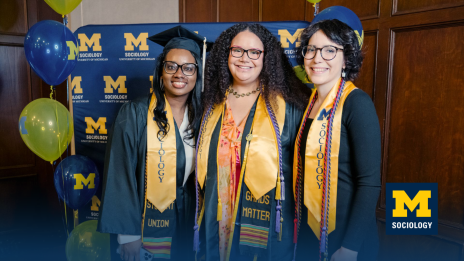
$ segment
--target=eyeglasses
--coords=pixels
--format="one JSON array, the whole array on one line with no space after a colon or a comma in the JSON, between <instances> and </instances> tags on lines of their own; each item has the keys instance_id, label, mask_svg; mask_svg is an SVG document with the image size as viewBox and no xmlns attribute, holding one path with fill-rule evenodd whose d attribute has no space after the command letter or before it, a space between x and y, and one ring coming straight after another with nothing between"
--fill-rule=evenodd
<instances>
[{"instance_id":1,"label":"eyeglasses","mask_svg":"<svg viewBox=\"0 0 464 261\"><path fill-rule=\"evenodd\" d=\"M182 73L187 76L191 76L195 74L197 68L197 64L191 63L185 63L181 65L177 64L176 62L170 61L164 61L163 63L164 71L168 74L174 74L179 70L177 69L181 68Z\"/></svg>"},{"instance_id":2,"label":"eyeglasses","mask_svg":"<svg viewBox=\"0 0 464 261\"><path fill-rule=\"evenodd\" d=\"M243 53L247 53L247 55L250 59L255 60L259 59L260 55L265 51L263 51L256 49L250 49L246 50L242 48L238 47L230 47L229 49L232 56L236 58L240 58L245 54Z\"/></svg>"},{"instance_id":3,"label":"eyeglasses","mask_svg":"<svg viewBox=\"0 0 464 261\"><path fill-rule=\"evenodd\" d=\"M303 47L302 52L304 59L310 60L314 58L316 56L317 50L320 50L320 53L322 58L327 61L333 60L335 58L338 51L344 49L329 45L328 45L321 48L317 48L316 46L312 45L308 45Z\"/></svg>"}]
</instances>

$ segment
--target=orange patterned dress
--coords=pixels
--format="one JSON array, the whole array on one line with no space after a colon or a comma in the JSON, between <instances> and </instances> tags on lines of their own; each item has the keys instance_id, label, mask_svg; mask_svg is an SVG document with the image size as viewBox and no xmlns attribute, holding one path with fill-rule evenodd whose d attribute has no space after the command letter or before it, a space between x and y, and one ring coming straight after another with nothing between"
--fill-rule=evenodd
<instances>
[{"instance_id":1,"label":"orange patterned dress","mask_svg":"<svg viewBox=\"0 0 464 261\"><path fill-rule=\"evenodd\" d=\"M234 120L228 101L226 99L226 105L220 138L220 143L218 151L218 185L219 193L222 203L222 219L219 223L219 249L221 261L225 259L227 252L229 240L231 224L233 217L235 202L235 198L240 176L240 163L241 141L243 131L248 115L243 119L241 123L237 126Z\"/></svg>"}]
</instances>

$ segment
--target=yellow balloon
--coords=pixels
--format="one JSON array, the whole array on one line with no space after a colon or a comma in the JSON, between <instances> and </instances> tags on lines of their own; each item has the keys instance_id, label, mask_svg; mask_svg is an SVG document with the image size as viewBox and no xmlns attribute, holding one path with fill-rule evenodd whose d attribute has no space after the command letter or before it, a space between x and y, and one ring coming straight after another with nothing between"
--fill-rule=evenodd
<instances>
[{"instance_id":1,"label":"yellow balloon","mask_svg":"<svg viewBox=\"0 0 464 261\"><path fill-rule=\"evenodd\" d=\"M315 4L321 2L321 0L306 0L309 2ZM48 0L46 0L46 1L47 1Z\"/></svg>"},{"instance_id":2,"label":"yellow balloon","mask_svg":"<svg viewBox=\"0 0 464 261\"><path fill-rule=\"evenodd\" d=\"M70 13L80 4L82 0L45 0L45 1L53 10L62 15L65 15Z\"/></svg>"},{"instance_id":3,"label":"yellow balloon","mask_svg":"<svg viewBox=\"0 0 464 261\"><path fill-rule=\"evenodd\" d=\"M54 100L46 98L40 98L29 103L23 110L19 118L19 129L21 137L30 150L46 161L53 161L59 158L66 149L71 141L73 133L73 119L67 108L60 103Z\"/></svg>"},{"instance_id":4,"label":"yellow balloon","mask_svg":"<svg viewBox=\"0 0 464 261\"><path fill-rule=\"evenodd\" d=\"M110 235L105 233L101 233L96 231L98 221L94 220L90 220L82 223L75 227L69 236L66 243L66 256L68 261L111 261L110 246Z\"/></svg>"}]
</instances>

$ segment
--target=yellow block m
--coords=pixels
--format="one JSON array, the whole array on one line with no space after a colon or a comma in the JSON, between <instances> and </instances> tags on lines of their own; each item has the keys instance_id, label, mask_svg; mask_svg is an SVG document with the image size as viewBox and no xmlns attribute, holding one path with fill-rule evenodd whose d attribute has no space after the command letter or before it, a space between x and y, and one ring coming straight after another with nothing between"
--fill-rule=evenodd
<instances>
[{"instance_id":1,"label":"yellow block m","mask_svg":"<svg viewBox=\"0 0 464 261\"><path fill-rule=\"evenodd\" d=\"M96 122L90 117L85 117L85 121L87 125L86 132L86 134L94 134L95 130L99 129L99 134L107 134L107 130L105 126L106 121L106 117L100 117Z\"/></svg>"},{"instance_id":2,"label":"yellow block m","mask_svg":"<svg viewBox=\"0 0 464 261\"><path fill-rule=\"evenodd\" d=\"M81 89L81 85L82 77L80 76L74 76L71 82L71 88L74 92L76 94L82 94L83 92L82 87Z\"/></svg>"},{"instance_id":3,"label":"yellow block m","mask_svg":"<svg viewBox=\"0 0 464 261\"><path fill-rule=\"evenodd\" d=\"M74 43L73 41L66 41L66 43L70 50L70 52L68 56L68 60L75 60L77 55L78 55L79 52L77 47Z\"/></svg>"},{"instance_id":4,"label":"yellow block m","mask_svg":"<svg viewBox=\"0 0 464 261\"><path fill-rule=\"evenodd\" d=\"M299 29L297 29L295 33L293 35L289 33L287 29L278 30L278 34L279 34L282 47L283 48L289 48L289 41L292 45L293 44L296 42L295 47L299 47L301 43L300 42L300 38L301 32L304 30L301 28Z\"/></svg>"},{"instance_id":5,"label":"yellow block m","mask_svg":"<svg viewBox=\"0 0 464 261\"><path fill-rule=\"evenodd\" d=\"M396 200L395 209L393 209L393 217L407 217L407 210L403 207L406 205L411 212L419 205L419 207L416 211L416 217L431 217L431 211L428 207L428 199L431 198L431 190L420 190L412 200L409 197L404 190L393 190L393 196Z\"/></svg>"},{"instance_id":6,"label":"yellow block m","mask_svg":"<svg viewBox=\"0 0 464 261\"><path fill-rule=\"evenodd\" d=\"M126 76L119 76L117 80L115 82L111 76L104 76L105 86L104 93L113 93L113 88L116 89L118 89L118 93L127 93L127 89L125 86Z\"/></svg>"},{"instance_id":7,"label":"yellow block m","mask_svg":"<svg viewBox=\"0 0 464 261\"><path fill-rule=\"evenodd\" d=\"M134 45L135 47L139 46L139 51L148 51L149 49L148 45L147 44L148 33L140 33L138 37L136 38L134 37L132 33L124 33L124 37L126 40L125 51L134 51Z\"/></svg>"},{"instance_id":8,"label":"yellow block m","mask_svg":"<svg viewBox=\"0 0 464 261\"><path fill-rule=\"evenodd\" d=\"M83 178L85 177L80 173L76 173L75 175L74 173L74 178L76 181L76 183L74 187L74 190L79 190L84 188L84 186L87 186L88 189L94 189L95 187L94 178L95 180L95 173L90 173L87 178Z\"/></svg>"},{"instance_id":9,"label":"yellow block m","mask_svg":"<svg viewBox=\"0 0 464 261\"><path fill-rule=\"evenodd\" d=\"M88 47L92 47L92 51L102 51L102 48L100 44L101 34L97 33L96 33L92 35L90 39L84 34L78 34L78 37L80 41L79 51L83 52L87 52L88 51ZM93 48L92 46L93 44Z\"/></svg>"}]
</instances>

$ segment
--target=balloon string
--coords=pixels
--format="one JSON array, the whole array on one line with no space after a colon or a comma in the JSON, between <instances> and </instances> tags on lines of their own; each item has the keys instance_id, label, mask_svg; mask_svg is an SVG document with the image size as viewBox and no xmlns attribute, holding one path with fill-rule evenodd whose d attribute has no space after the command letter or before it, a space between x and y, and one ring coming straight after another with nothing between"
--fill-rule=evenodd
<instances>
[{"instance_id":1,"label":"balloon string","mask_svg":"<svg viewBox=\"0 0 464 261\"><path fill-rule=\"evenodd\" d=\"M318 14L319 10L319 3L314 3L313 6L315 8L314 15L315 16Z\"/></svg>"},{"instance_id":2,"label":"balloon string","mask_svg":"<svg viewBox=\"0 0 464 261\"><path fill-rule=\"evenodd\" d=\"M69 235L67 220L67 210L66 205L67 191L64 182L63 169L63 165L61 163L60 166L61 166L61 172L63 184L64 196L64 203L63 201L65 213L65 217L66 231L68 237ZM60 154L60 163L63 161L62 160L61 151L61 147L60 136L61 134L59 130L59 122L58 117L57 106L55 103L55 113L57 128L58 133L57 135L58 139L58 143L59 147L58 150Z\"/></svg>"},{"instance_id":3,"label":"balloon string","mask_svg":"<svg viewBox=\"0 0 464 261\"><path fill-rule=\"evenodd\" d=\"M50 91L51 91L50 95L50 99L53 99L53 95L55 94L55 101L56 99L56 88L52 85L50 85Z\"/></svg>"}]
</instances>

